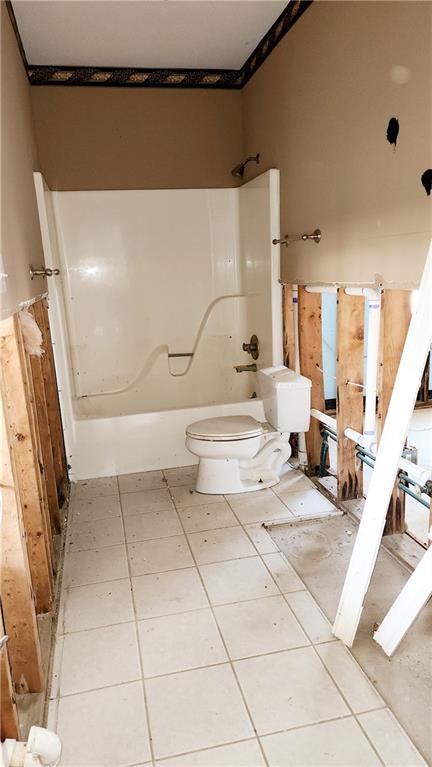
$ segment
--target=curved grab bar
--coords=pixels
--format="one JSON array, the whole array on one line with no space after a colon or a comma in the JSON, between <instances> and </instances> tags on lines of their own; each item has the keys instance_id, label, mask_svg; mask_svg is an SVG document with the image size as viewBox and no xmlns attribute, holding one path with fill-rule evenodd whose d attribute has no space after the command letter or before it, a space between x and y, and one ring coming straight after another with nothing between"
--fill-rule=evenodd
<instances>
[{"instance_id":1,"label":"curved grab bar","mask_svg":"<svg viewBox=\"0 0 432 767\"><path fill-rule=\"evenodd\" d=\"M97 393L92 392L87 394L77 395L77 399L91 398L121 394L127 392L141 380L144 376L148 374L161 354L166 354L167 356L169 374L173 377L183 377L189 372L206 325L213 310L217 304L227 299L240 298L247 298L247 294L227 294L216 298L209 304L204 314L199 326L192 352L187 354L190 358L185 370L181 373L172 373L169 367L169 359L170 355L168 345L161 345L153 349L142 367L128 384L119 388Z\"/></svg>"}]
</instances>

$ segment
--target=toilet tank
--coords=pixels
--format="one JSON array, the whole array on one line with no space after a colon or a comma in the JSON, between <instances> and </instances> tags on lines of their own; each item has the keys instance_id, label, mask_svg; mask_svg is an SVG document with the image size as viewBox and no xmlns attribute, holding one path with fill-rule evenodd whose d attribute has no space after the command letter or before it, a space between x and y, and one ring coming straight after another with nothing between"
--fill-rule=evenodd
<instances>
[{"instance_id":1,"label":"toilet tank","mask_svg":"<svg viewBox=\"0 0 432 767\"><path fill-rule=\"evenodd\" d=\"M311 380L283 366L278 366L258 370L259 388L267 421L276 429L281 432L308 432L310 420Z\"/></svg>"}]
</instances>

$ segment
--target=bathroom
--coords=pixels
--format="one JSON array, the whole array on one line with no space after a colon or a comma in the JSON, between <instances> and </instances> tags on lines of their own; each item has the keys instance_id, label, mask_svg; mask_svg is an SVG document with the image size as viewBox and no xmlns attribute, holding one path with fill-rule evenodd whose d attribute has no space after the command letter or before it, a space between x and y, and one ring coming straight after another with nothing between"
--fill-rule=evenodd
<instances>
[{"instance_id":1,"label":"bathroom","mask_svg":"<svg viewBox=\"0 0 432 767\"><path fill-rule=\"evenodd\" d=\"M431 62L432 3L415 0L289 0L1 0L2 115L1 376L2 428L2 748L3 764L72 767L354 767L427 765L432 761L430 638L430 508L432 492L430 287L432 71ZM395 613L400 631L386 629ZM410 588L410 609L399 605Z\"/></svg>"}]
</instances>

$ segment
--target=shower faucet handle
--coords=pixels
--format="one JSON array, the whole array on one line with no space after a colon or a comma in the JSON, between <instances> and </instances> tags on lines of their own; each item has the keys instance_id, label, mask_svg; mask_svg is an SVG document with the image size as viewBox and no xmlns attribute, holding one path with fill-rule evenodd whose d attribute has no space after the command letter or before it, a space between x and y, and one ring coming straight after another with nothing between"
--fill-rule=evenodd
<instances>
[{"instance_id":1,"label":"shower faucet handle","mask_svg":"<svg viewBox=\"0 0 432 767\"><path fill-rule=\"evenodd\" d=\"M249 343L244 342L242 345L242 350L250 354L254 360L258 359L259 355L259 343L258 338L254 333L250 339Z\"/></svg>"}]
</instances>

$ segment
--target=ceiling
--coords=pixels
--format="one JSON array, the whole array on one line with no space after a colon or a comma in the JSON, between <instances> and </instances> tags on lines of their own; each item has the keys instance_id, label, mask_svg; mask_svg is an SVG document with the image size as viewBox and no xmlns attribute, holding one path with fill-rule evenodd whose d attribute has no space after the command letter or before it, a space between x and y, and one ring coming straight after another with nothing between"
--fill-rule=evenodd
<instances>
[{"instance_id":1,"label":"ceiling","mask_svg":"<svg viewBox=\"0 0 432 767\"><path fill-rule=\"evenodd\" d=\"M287 5L286 0L45 0L14 0L12 5L27 60L30 66L85 67L189 69L240 69Z\"/></svg>"}]
</instances>

